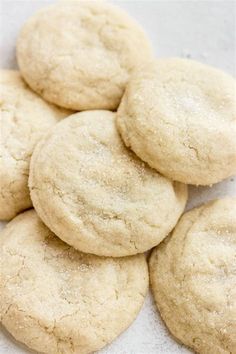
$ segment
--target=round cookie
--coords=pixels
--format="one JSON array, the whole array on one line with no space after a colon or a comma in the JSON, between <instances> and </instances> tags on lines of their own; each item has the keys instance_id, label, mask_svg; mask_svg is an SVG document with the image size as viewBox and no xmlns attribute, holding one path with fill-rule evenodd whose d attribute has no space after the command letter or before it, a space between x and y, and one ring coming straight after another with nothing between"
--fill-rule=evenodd
<instances>
[{"instance_id":1,"label":"round cookie","mask_svg":"<svg viewBox=\"0 0 236 354\"><path fill-rule=\"evenodd\" d=\"M45 102L28 88L21 78L18 71L0 70L0 102L1 106L0 113L1 113L0 120L1 133L0 144L0 219L4 220L8 220L14 217L19 212L32 206L28 188L28 179L29 161L34 147L39 140L48 129L62 118L69 114L69 113L53 106Z\"/></svg>"},{"instance_id":2,"label":"round cookie","mask_svg":"<svg viewBox=\"0 0 236 354\"><path fill-rule=\"evenodd\" d=\"M47 7L37 13L27 21L22 30L18 39L17 48L18 63L23 76L33 90L40 94L47 100L60 106L76 110L103 109L115 110L119 104L128 80L133 69L151 58L153 53L148 39L138 24L127 14L116 6L104 2L86 1L69 1Z\"/></svg>"},{"instance_id":3,"label":"round cookie","mask_svg":"<svg viewBox=\"0 0 236 354\"><path fill-rule=\"evenodd\" d=\"M16 217L0 235L0 317L2 323L14 337L36 351L49 354L57 354L61 353L72 354L78 353L83 354L92 352L101 348L113 340L132 323L142 306L148 287L148 271L145 256L141 255L118 259L106 258L83 254L59 240L41 221L33 209Z\"/></svg>"},{"instance_id":4,"label":"round cookie","mask_svg":"<svg viewBox=\"0 0 236 354\"><path fill-rule=\"evenodd\" d=\"M150 271L151 285L156 303L162 317L170 331L179 341L192 348L198 353L209 354L227 354L236 352L236 259L236 199L227 198L222 200L217 200L190 211L181 218L172 235L153 251L150 261Z\"/></svg>"},{"instance_id":5,"label":"round cookie","mask_svg":"<svg viewBox=\"0 0 236 354\"><path fill-rule=\"evenodd\" d=\"M220 70L211 67L191 60L173 58L169 59L158 60L142 67L134 73L128 85L120 106L118 110L117 121L118 128L126 145L132 149L139 157L165 176L184 183L199 185L210 185L220 181L236 173L236 87L234 79Z\"/></svg>"},{"instance_id":6,"label":"round cookie","mask_svg":"<svg viewBox=\"0 0 236 354\"><path fill-rule=\"evenodd\" d=\"M29 183L33 204L40 217L53 232L63 240L81 251L102 256L111 256L118 257L141 253L153 247L163 240L173 228L184 209L187 197L187 186L169 180L150 168L125 147L115 127L115 113L108 111L87 111L73 115L57 125L35 149L31 161Z\"/></svg>"}]
</instances>

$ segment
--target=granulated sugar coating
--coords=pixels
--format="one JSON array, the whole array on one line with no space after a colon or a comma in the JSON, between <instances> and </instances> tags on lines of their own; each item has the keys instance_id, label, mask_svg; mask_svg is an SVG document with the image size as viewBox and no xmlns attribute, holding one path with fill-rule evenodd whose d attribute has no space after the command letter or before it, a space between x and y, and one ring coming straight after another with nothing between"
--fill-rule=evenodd
<instances>
[{"instance_id":1,"label":"granulated sugar coating","mask_svg":"<svg viewBox=\"0 0 236 354\"><path fill-rule=\"evenodd\" d=\"M21 214L9 223L1 235L0 242L0 321L15 338L29 347L39 352L50 354L64 353L69 354L79 353L84 354L90 353L103 347L114 339L131 324L142 307L148 288L148 272L146 260L144 255L121 258L107 258L84 254L77 251L60 240L44 225L35 212L31 210Z\"/></svg>"},{"instance_id":2,"label":"granulated sugar coating","mask_svg":"<svg viewBox=\"0 0 236 354\"><path fill-rule=\"evenodd\" d=\"M27 186L31 154L36 142L34 138L45 131L48 136L40 143L37 154L38 171L31 193L36 197L34 203L49 227L61 232L66 241L85 250L115 255L142 251L161 241L176 222L185 204L186 188L173 180L208 185L200 187L189 186L188 210L212 199L236 195L235 178L231 177L210 187L214 183L234 172L236 149L230 149L230 138L235 148L235 119L228 119L234 109L227 75L226 91L222 84L222 72L216 77L211 76L212 68L187 59L183 62L191 63L181 77L166 67L158 71L158 79L155 83L152 64L146 65L150 76L147 87L143 89L141 81L132 92L135 104L126 103L132 112L125 122L135 122L141 129L136 133L127 125L123 139L137 140L127 144L137 155L126 149L114 126L109 125L108 117L115 117L111 112L104 113L104 122L95 113L88 119L88 113L75 115L78 122L58 126L58 136L45 127L46 111L34 109L37 93L49 102L79 110L104 109L117 110L128 83L139 65L154 56L149 41L139 24L146 30L152 42L157 59L180 56L212 65L235 75L235 14L233 2L214 2L214 7L208 1L120 1L117 7L107 1L29 0L0 1L1 38L0 45L0 68L20 68L25 79L35 92L25 106L17 93L9 95L10 100L3 102L3 151L3 165L0 169L0 216L7 213L9 219L31 202ZM59 239L40 220L34 211L16 217L0 235L0 316L6 328L0 324L0 354L31 354L31 349L49 354L81 354L99 349L99 354L180 354L193 352L171 335L149 293L134 323L128 328L141 306L147 285L147 268L143 257L106 258L82 253ZM231 241L234 232L225 218L226 207L217 215L214 227L209 226L212 220L205 207L200 222L204 232L196 221L187 232L180 231L181 241L171 254L169 246L162 263L163 276L157 278L157 297L165 290L164 303L170 302L170 317L181 340L203 354L227 354L236 353L230 342L232 320L236 315L229 287L234 292L235 248ZM163 285L170 263L171 267L170 281ZM159 163L162 176L157 173L156 158ZM169 77L163 85L156 85L164 78ZM142 109L136 122L136 114L141 105ZM165 240L157 247L162 249ZM174 70L178 69L175 58ZM5 88L0 93L4 98ZM169 251L171 260L166 256Z\"/></svg>"},{"instance_id":3,"label":"granulated sugar coating","mask_svg":"<svg viewBox=\"0 0 236 354\"><path fill-rule=\"evenodd\" d=\"M125 143L129 147L143 160L158 171L169 178L188 184L203 185L211 185L231 176L236 173L236 85L234 79L222 71L195 61L184 59L171 58L167 59L157 60L142 67L133 74L129 82L117 114L117 126Z\"/></svg>"},{"instance_id":4,"label":"granulated sugar coating","mask_svg":"<svg viewBox=\"0 0 236 354\"><path fill-rule=\"evenodd\" d=\"M162 241L173 228L184 209L187 198L187 186L169 180L150 168L125 147L115 127L115 113L107 111L89 111L73 115L56 126L38 146L34 152L31 163L29 184L34 207L42 219L51 230L62 239L81 251L106 256L125 256L143 252L153 247Z\"/></svg>"}]
</instances>

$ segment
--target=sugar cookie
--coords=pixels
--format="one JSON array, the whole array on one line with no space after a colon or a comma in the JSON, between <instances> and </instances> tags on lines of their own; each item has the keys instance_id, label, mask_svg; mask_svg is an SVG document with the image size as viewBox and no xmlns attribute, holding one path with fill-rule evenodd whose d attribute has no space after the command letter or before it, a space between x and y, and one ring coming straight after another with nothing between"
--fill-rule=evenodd
<instances>
[{"instance_id":1,"label":"sugar cookie","mask_svg":"<svg viewBox=\"0 0 236 354\"><path fill-rule=\"evenodd\" d=\"M121 9L105 2L87 1L69 1L47 7L37 13L27 21L22 30L18 39L17 52L18 63L23 76L33 90L40 94L47 100L58 105L76 110L101 109L116 109L119 103L132 70L152 57L150 43L140 26Z\"/></svg>"},{"instance_id":2,"label":"sugar cookie","mask_svg":"<svg viewBox=\"0 0 236 354\"><path fill-rule=\"evenodd\" d=\"M83 254L70 247L55 236L41 221L33 209L18 216L10 222L0 236L0 318L2 323L15 338L38 352L52 354L67 353L65 354L89 353L101 348L113 340L130 325L137 315L143 303L148 287L148 273L146 261L144 255L116 259L99 257Z\"/></svg>"},{"instance_id":3,"label":"sugar cookie","mask_svg":"<svg viewBox=\"0 0 236 354\"><path fill-rule=\"evenodd\" d=\"M29 161L34 147L39 140L48 129L62 118L70 113L59 109L45 102L28 88L21 78L18 71L0 70L0 104L1 102L0 114L1 135L0 144L0 219L4 220L8 220L12 218L18 213L32 206L28 188L28 179Z\"/></svg>"},{"instance_id":4,"label":"sugar cookie","mask_svg":"<svg viewBox=\"0 0 236 354\"><path fill-rule=\"evenodd\" d=\"M236 353L236 228L236 199L226 199L214 201L186 213L180 220L171 237L153 251L150 262L150 270L151 284L155 300L161 315L172 334L183 343L192 348L198 353L211 354L223 354Z\"/></svg>"},{"instance_id":5,"label":"sugar cookie","mask_svg":"<svg viewBox=\"0 0 236 354\"><path fill-rule=\"evenodd\" d=\"M184 209L187 197L187 187L163 177L140 160L129 150L124 145L115 126L115 113L107 111L88 111L75 114L58 124L35 149L31 162L29 183L33 204L38 214L49 228L64 241L83 252L106 256L124 256L141 253L153 247L163 240L173 228Z\"/></svg>"},{"instance_id":6,"label":"sugar cookie","mask_svg":"<svg viewBox=\"0 0 236 354\"><path fill-rule=\"evenodd\" d=\"M118 111L117 120L118 128L126 144L142 159L165 176L187 184L208 185L218 182L236 173L236 87L234 79L220 70L211 67L191 60L174 58L159 60L153 62L139 70L132 76Z\"/></svg>"}]
</instances>

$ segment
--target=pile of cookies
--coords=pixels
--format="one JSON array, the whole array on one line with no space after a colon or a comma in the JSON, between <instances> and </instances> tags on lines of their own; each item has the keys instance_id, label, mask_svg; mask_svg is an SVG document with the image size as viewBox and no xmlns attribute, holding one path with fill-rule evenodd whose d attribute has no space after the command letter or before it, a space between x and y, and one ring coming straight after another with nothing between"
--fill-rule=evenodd
<instances>
[{"instance_id":1,"label":"pile of cookies","mask_svg":"<svg viewBox=\"0 0 236 354\"><path fill-rule=\"evenodd\" d=\"M236 199L230 198L214 201L186 213L181 217L187 201L187 184L210 185L236 174L236 88L234 79L217 69L186 59L154 59L150 42L139 25L118 7L104 2L66 1L44 8L27 21L20 33L17 44L17 56L20 72L3 70L0 75L1 101L0 219L11 220L0 235L0 319L5 328L17 339L38 352L53 354L83 354L98 350L113 340L132 323L142 306L148 289L150 272L151 286L158 310L171 333L176 339L200 353L221 354L236 354ZM149 273L145 252L153 248L149 261Z\"/></svg>"}]
</instances>

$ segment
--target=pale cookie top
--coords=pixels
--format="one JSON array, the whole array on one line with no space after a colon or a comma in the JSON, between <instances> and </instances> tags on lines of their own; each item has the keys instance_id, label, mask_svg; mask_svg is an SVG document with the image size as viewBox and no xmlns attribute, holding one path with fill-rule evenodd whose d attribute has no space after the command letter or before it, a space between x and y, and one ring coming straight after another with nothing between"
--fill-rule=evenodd
<instances>
[{"instance_id":1,"label":"pale cookie top","mask_svg":"<svg viewBox=\"0 0 236 354\"><path fill-rule=\"evenodd\" d=\"M34 207L42 219L53 232L66 242L83 252L106 256L125 256L143 252L157 245L173 228L184 209L187 197L187 186L172 182L149 167L125 147L115 127L115 113L107 111L88 111L75 114L57 125L35 149L31 162L29 183Z\"/></svg>"},{"instance_id":2,"label":"pale cookie top","mask_svg":"<svg viewBox=\"0 0 236 354\"><path fill-rule=\"evenodd\" d=\"M199 353L208 354L225 354L236 353L236 199L226 199L214 201L186 213L180 220L171 237L153 251L150 262L150 274L152 288L156 303L165 322L172 334L179 340Z\"/></svg>"},{"instance_id":3,"label":"pale cookie top","mask_svg":"<svg viewBox=\"0 0 236 354\"><path fill-rule=\"evenodd\" d=\"M119 103L132 70L152 57L150 43L142 29L131 17L118 7L105 2L85 1L69 1L46 7L38 12L25 23L18 39L17 50L18 63L25 79L34 91L42 95L46 100L64 107L77 110L100 109L116 109Z\"/></svg>"},{"instance_id":4,"label":"pale cookie top","mask_svg":"<svg viewBox=\"0 0 236 354\"><path fill-rule=\"evenodd\" d=\"M106 258L83 254L77 251L60 240L41 222L35 211L31 210L20 215L10 222L0 236L0 319L2 323L15 338L38 352L50 354L84 354L92 352L101 348L113 340L130 325L137 315L143 303L148 287L148 271L145 257L141 255L119 259Z\"/></svg>"},{"instance_id":5,"label":"pale cookie top","mask_svg":"<svg viewBox=\"0 0 236 354\"><path fill-rule=\"evenodd\" d=\"M69 112L63 111L45 102L28 88L21 78L17 71L1 70L0 73L0 128L1 132L0 145L0 219L11 219L18 213L23 210L28 208L32 205L29 194L28 185L28 179L29 161L34 147L45 132L61 118L65 117Z\"/></svg>"},{"instance_id":6,"label":"pale cookie top","mask_svg":"<svg viewBox=\"0 0 236 354\"><path fill-rule=\"evenodd\" d=\"M187 184L208 185L215 183L236 173L236 86L233 78L221 71L206 65L190 60L173 58L169 59L157 60L144 66L135 72L129 83L118 111L118 128L127 146L131 147L134 152L151 166L170 178Z\"/></svg>"}]
</instances>

